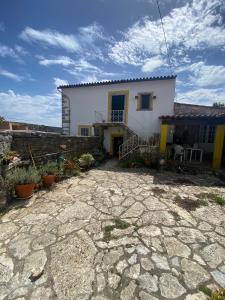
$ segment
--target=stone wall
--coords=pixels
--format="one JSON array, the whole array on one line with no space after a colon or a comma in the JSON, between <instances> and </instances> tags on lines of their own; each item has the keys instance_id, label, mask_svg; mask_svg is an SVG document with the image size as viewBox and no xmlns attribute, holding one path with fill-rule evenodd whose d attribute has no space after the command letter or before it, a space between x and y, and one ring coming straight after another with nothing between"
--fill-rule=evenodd
<instances>
[{"instance_id":1,"label":"stone wall","mask_svg":"<svg viewBox=\"0 0 225 300\"><path fill-rule=\"evenodd\" d=\"M12 145L11 149L17 151L21 156L21 157L25 159L30 157L29 148L31 149L33 157L36 157L42 155L60 152L61 150L60 145L66 145L66 151L72 151L74 156L79 156L79 155L87 152L92 153L97 150L101 149L101 142L99 137L78 137L72 136L72 137L54 134L47 133L29 132L11 132L12 138Z\"/></svg>"},{"instance_id":2,"label":"stone wall","mask_svg":"<svg viewBox=\"0 0 225 300\"><path fill-rule=\"evenodd\" d=\"M3 173L2 158L2 154L6 151L10 149L11 145L12 137L7 135L1 135L0 133L0 208L4 207L7 201L7 195L3 179L2 177Z\"/></svg>"},{"instance_id":3,"label":"stone wall","mask_svg":"<svg viewBox=\"0 0 225 300\"><path fill-rule=\"evenodd\" d=\"M197 115L207 115L216 114L225 113L225 108L218 108L210 106L197 105L193 104L177 103L175 101L174 106L174 113L178 115L188 114Z\"/></svg>"}]
</instances>

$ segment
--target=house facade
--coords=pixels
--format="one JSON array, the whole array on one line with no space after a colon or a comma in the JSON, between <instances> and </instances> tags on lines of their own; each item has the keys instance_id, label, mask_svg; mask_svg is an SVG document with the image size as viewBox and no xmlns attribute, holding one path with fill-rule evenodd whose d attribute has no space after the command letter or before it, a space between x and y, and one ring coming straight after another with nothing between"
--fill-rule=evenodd
<instances>
[{"instance_id":1,"label":"house facade","mask_svg":"<svg viewBox=\"0 0 225 300\"><path fill-rule=\"evenodd\" d=\"M132 136L137 136L144 140L160 134L160 121L159 117L162 115L172 115L174 111L175 86L176 76L166 76L164 77L154 77L148 78L101 82L86 84L80 84L61 86L58 88L61 92L62 96L62 123L63 133L67 135L78 136L89 136L102 134L103 138L104 148L111 154L116 154L119 146Z\"/></svg>"}]
</instances>

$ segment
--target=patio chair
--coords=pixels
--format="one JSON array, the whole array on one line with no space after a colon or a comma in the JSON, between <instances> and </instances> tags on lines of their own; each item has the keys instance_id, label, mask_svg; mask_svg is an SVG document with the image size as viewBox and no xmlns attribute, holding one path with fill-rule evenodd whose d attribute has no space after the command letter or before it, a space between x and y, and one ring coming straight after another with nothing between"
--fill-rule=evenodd
<instances>
[{"instance_id":1,"label":"patio chair","mask_svg":"<svg viewBox=\"0 0 225 300\"><path fill-rule=\"evenodd\" d=\"M185 159L185 155L184 148L180 145L175 145L174 148L174 160L179 159L181 161L183 161Z\"/></svg>"}]
</instances>

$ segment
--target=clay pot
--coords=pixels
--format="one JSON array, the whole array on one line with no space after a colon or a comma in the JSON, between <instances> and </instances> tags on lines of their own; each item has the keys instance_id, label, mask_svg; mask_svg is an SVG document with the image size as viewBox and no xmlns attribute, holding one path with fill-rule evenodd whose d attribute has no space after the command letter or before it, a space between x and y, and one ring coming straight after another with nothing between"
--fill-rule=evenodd
<instances>
[{"instance_id":1,"label":"clay pot","mask_svg":"<svg viewBox=\"0 0 225 300\"><path fill-rule=\"evenodd\" d=\"M53 185L54 182L55 184L55 180L56 176L54 175L45 175L47 176L43 176L42 179L43 184L45 187L49 187Z\"/></svg>"},{"instance_id":2,"label":"clay pot","mask_svg":"<svg viewBox=\"0 0 225 300\"><path fill-rule=\"evenodd\" d=\"M32 195L34 187L35 189L35 184L32 183L30 184L16 185L15 187L15 191L18 197L18 198L26 200L24 199L26 199L30 198Z\"/></svg>"}]
</instances>

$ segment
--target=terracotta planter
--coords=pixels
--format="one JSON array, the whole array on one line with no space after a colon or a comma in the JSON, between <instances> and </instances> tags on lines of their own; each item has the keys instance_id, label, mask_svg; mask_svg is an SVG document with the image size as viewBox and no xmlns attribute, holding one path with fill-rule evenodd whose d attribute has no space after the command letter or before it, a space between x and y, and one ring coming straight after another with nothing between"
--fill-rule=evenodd
<instances>
[{"instance_id":1,"label":"terracotta planter","mask_svg":"<svg viewBox=\"0 0 225 300\"><path fill-rule=\"evenodd\" d=\"M45 187L49 187L53 185L54 182L55 184L55 180L56 176L54 175L45 175L47 176L43 176L42 179L43 184Z\"/></svg>"},{"instance_id":2,"label":"terracotta planter","mask_svg":"<svg viewBox=\"0 0 225 300\"><path fill-rule=\"evenodd\" d=\"M18 197L18 198L23 199L27 199L31 197L33 192L34 187L35 189L35 184L34 184L30 183L32 184L16 185L15 187L15 191Z\"/></svg>"}]
</instances>

